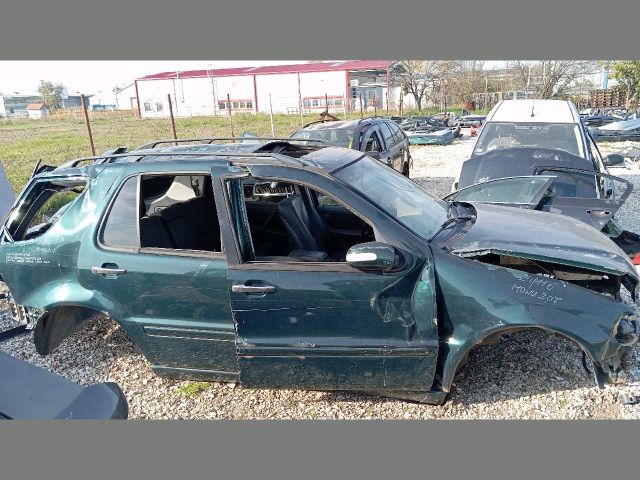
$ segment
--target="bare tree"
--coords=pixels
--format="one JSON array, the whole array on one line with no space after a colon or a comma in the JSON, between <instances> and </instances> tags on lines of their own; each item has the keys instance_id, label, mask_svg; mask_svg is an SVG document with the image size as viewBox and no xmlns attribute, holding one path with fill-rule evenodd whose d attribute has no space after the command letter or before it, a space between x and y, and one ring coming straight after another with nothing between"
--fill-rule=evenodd
<instances>
[{"instance_id":1,"label":"bare tree","mask_svg":"<svg viewBox=\"0 0 640 480\"><path fill-rule=\"evenodd\" d=\"M517 61L509 63L509 67L525 92L529 93L537 86L536 96L542 98L565 97L571 94L579 81L584 85L584 78L593 71L593 62L577 60L546 60L542 61Z\"/></svg>"},{"instance_id":2,"label":"bare tree","mask_svg":"<svg viewBox=\"0 0 640 480\"><path fill-rule=\"evenodd\" d=\"M400 62L398 74L402 76L402 90L404 94L411 94L419 111L422 111L423 101L433 93L439 74L439 62L434 61L410 60Z\"/></svg>"}]
</instances>

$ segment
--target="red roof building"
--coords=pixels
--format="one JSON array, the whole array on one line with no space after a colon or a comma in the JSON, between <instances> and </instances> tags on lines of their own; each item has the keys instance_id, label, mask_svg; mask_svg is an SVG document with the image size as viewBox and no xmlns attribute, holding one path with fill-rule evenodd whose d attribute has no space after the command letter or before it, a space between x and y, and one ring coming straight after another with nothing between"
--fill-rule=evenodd
<instances>
[{"instance_id":1,"label":"red roof building","mask_svg":"<svg viewBox=\"0 0 640 480\"><path fill-rule=\"evenodd\" d=\"M139 115L143 117L168 116L168 95L171 99L174 114L178 116L213 115L226 115L230 111L234 113L280 112L294 114L327 110L337 112L359 109L361 97L364 109L370 107L385 108L387 101L387 87L390 67L395 63L388 60L350 60L342 61L218 69L160 72L142 77L135 81Z\"/></svg>"}]
</instances>

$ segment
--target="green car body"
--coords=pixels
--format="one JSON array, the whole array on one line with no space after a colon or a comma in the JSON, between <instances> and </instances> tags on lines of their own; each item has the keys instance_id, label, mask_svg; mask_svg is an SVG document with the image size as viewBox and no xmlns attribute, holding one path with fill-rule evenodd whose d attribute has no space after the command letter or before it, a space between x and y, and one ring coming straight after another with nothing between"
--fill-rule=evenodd
<instances>
[{"instance_id":1,"label":"green car body","mask_svg":"<svg viewBox=\"0 0 640 480\"><path fill-rule=\"evenodd\" d=\"M0 273L10 289L16 315L35 329L34 340L38 353L47 354L96 315L109 315L130 335L157 373L174 377L237 381L252 387L358 390L431 403L443 403L456 374L472 349L513 331L538 328L558 333L578 344L593 364L597 383L620 381L630 366L632 346L638 340L634 306L619 299L621 285L637 300L638 275L624 254L597 230L564 216L463 202L449 208L409 180L359 152L335 147L310 147L295 155L271 153L207 153L205 148L189 153L168 148L155 155L148 151L119 155L82 167L71 164L36 175L25 188L5 221L0 248ZM295 197L309 188L338 200L339 205L314 205L329 223L357 217L372 228L376 242L352 240L344 260L330 260L316 252L302 252L303 261L288 256L261 257L255 254L247 211L246 189L255 181L296 185ZM220 246L210 251L141 245L141 226L146 199L141 192L147 179L176 175L211 179L211 213L219 224ZM43 230L30 235L24 225L50 188L74 183L87 185ZM389 182L383 193L394 198L395 212L380 193L360 188L358 167ZM136 225L118 224L113 234L131 245L109 246L110 212L120 208L136 216ZM417 216L413 202L401 203L406 198L422 198L429 206ZM333 233L358 236L356 232L336 228Z\"/></svg>"}]
</instances>

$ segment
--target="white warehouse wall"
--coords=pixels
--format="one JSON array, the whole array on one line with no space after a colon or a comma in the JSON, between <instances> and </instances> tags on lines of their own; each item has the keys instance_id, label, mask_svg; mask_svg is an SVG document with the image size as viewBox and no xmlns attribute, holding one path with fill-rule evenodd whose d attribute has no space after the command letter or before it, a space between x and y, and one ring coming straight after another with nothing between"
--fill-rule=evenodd
<instances>
[{"instance_id":1,"label":"white warehouse wall","mask_svg":"<svg viewBox=\"0 0 640 480\"><path fill-rule=\"evenodd\" d=\"M282 74L260 75L256 76L257 89L258 93L258 108L260 112L269 112L269 94L271 94L271 101L274 113L288 113L287 108L297 109L299 105L298 84L298 73L292 73L290 74Z\"/></svg>"}]
</instances>

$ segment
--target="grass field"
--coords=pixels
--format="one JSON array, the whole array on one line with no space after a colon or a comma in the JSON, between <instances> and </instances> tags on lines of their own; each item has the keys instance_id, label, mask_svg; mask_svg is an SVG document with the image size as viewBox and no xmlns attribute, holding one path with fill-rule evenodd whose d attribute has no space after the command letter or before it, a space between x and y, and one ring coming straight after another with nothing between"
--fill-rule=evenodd
<instances>
[{"instance_id":1,"label":"grass field","mask_svg":"<svg viewBox=\"0 0 640 480\"><path fill-rule=\"evenodd\" d=\"M86 126L81 112L66 112L38 120L18 119L0 120L0 160L6 169L8 178L15 192L19 192L28 180L37 161L41 159L44 164L57 165L74 158L91 155ZM154 140L173 138L169 118L147 119L137 119L133 112L119 111L115 112L91 112L90 119L97 154L119 146L125 146L131 149ZM231 133L228 117L190 117L176 119L177 138L229 137ZM247 130L259 136L272 136L270 118L268 114L237 114L232 117L234 133L237 137ZM274 114L275 133L276 137L288 137L302 125L300 115ZM317 113L304 116L304 124L318 119ZM360 118L360 112L347 113L347 118ZM425 114L437 113L437 110L421 112ZM372 112L365 112L365 116L371 116ZM407 116L418 112L406 112ZM459 114L461 109L452 109ZM387 113L380 110L379 115Z\"/></svg>"}]
</instances>

